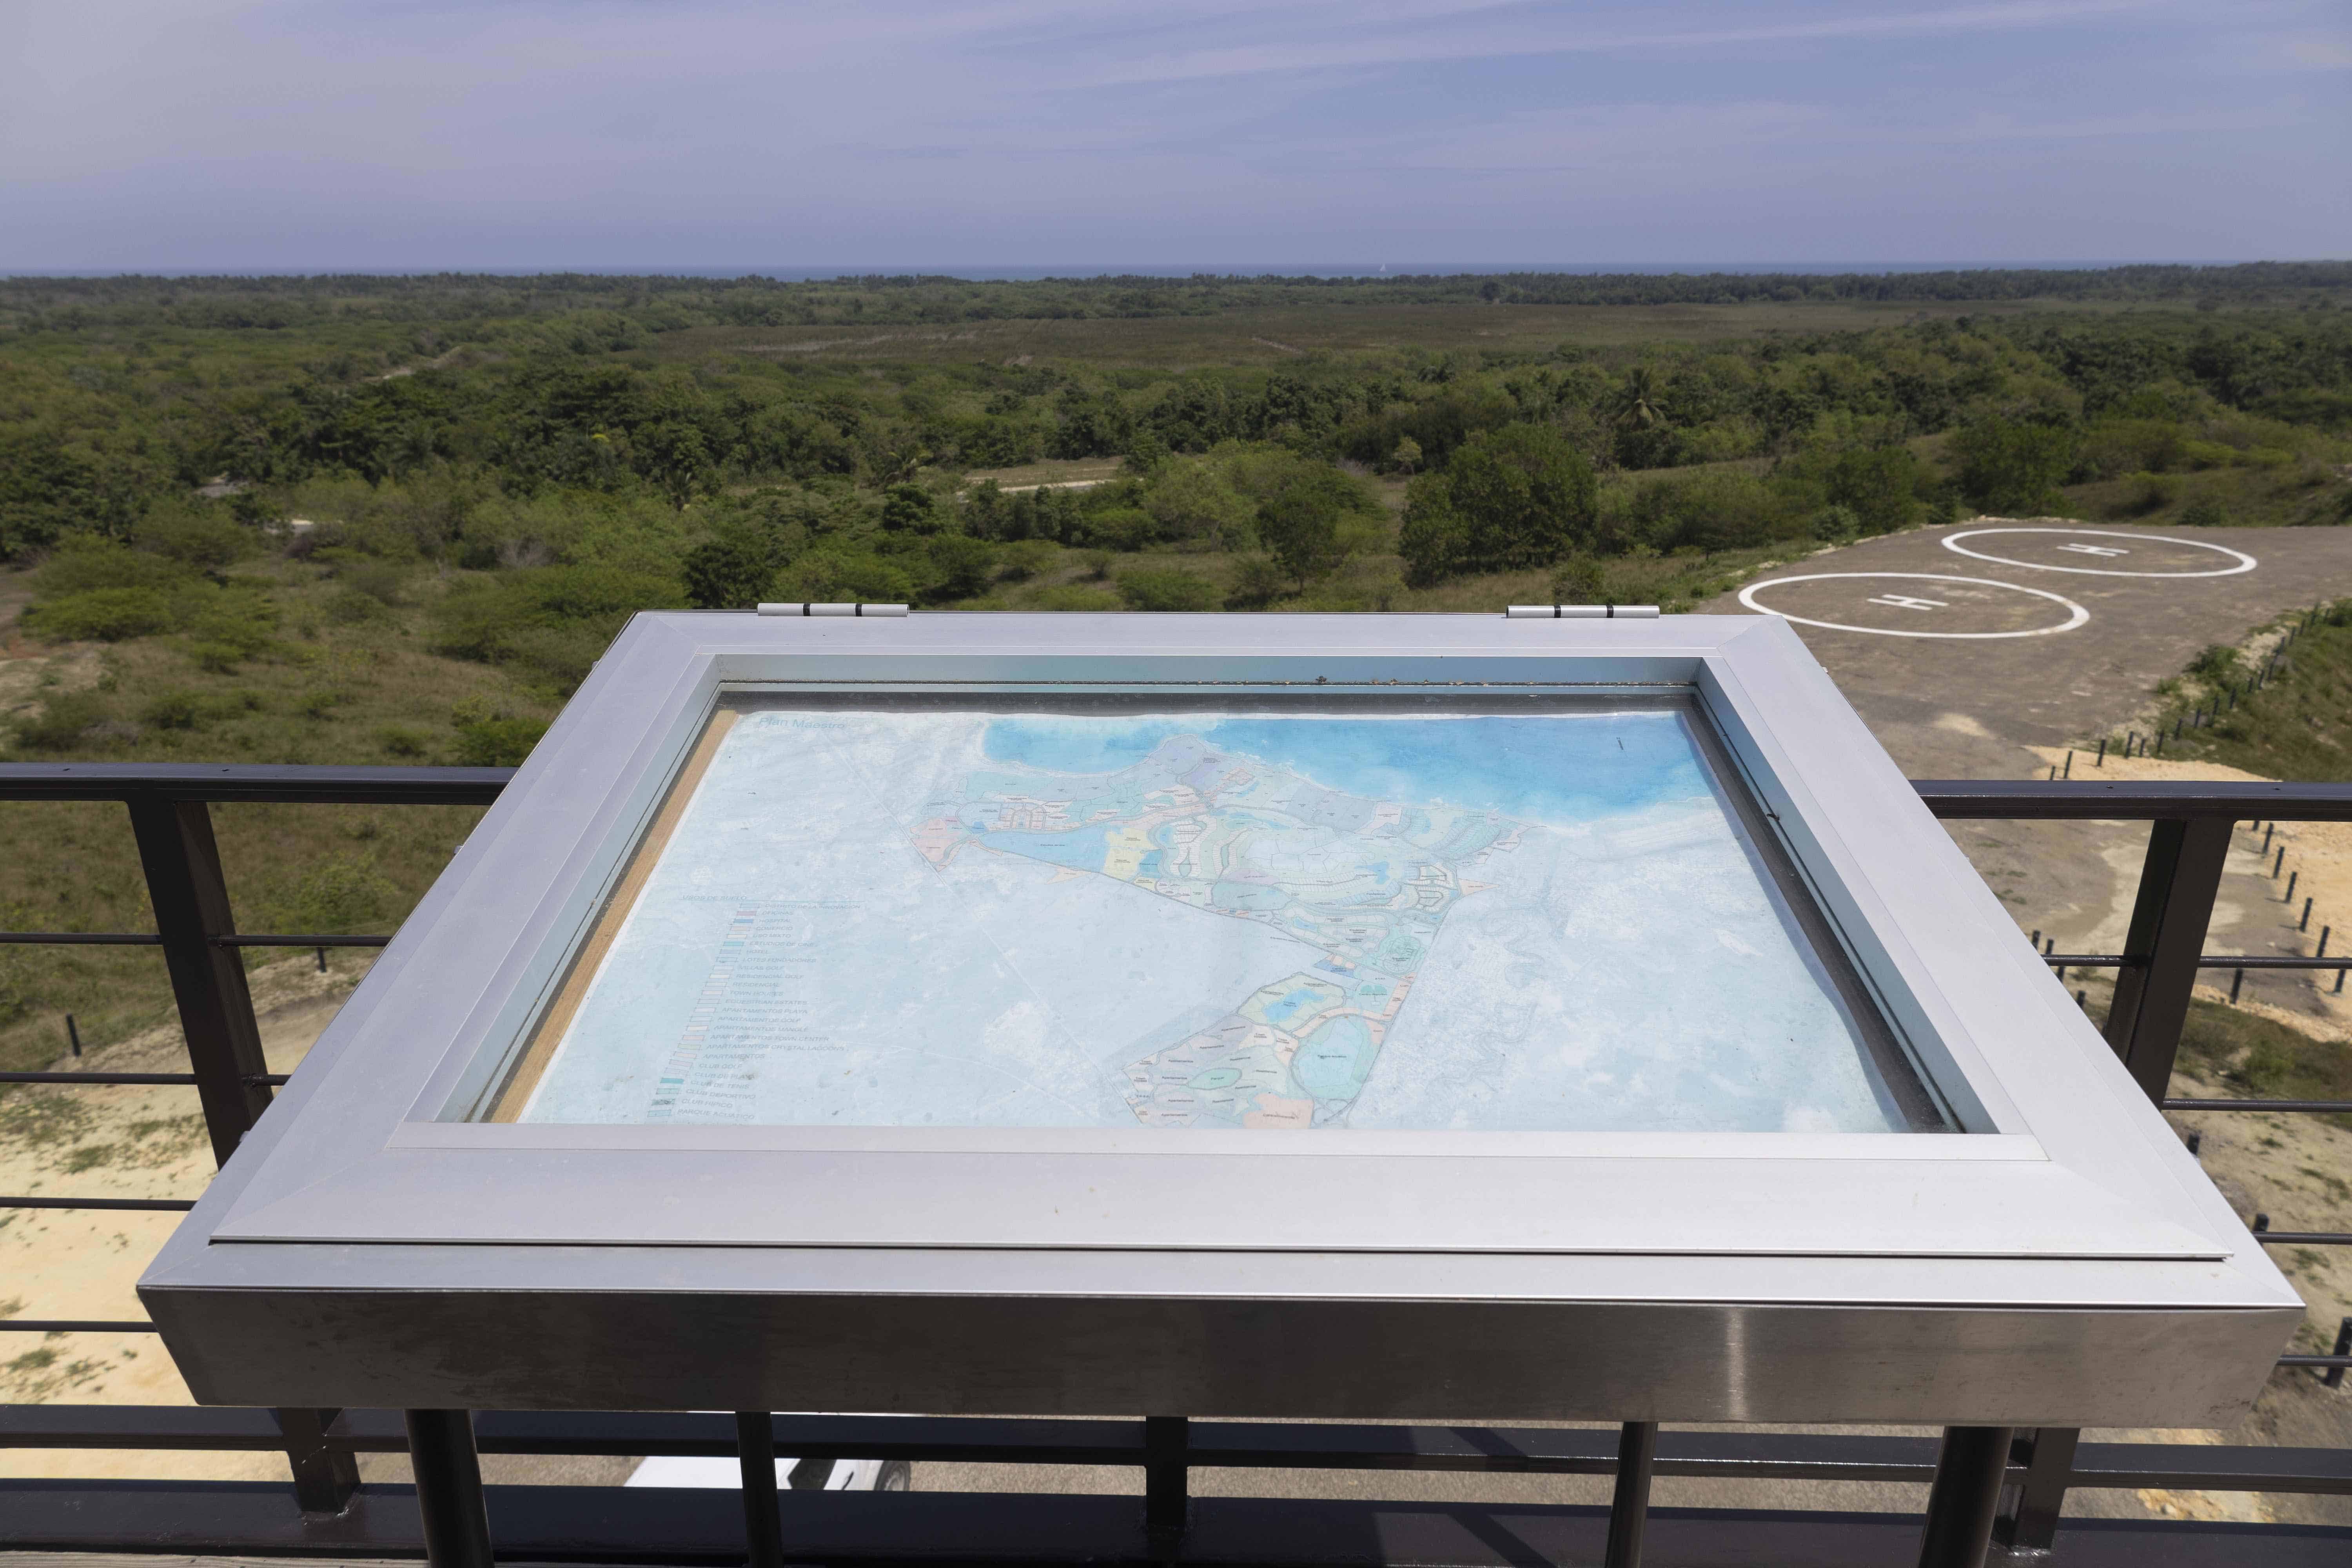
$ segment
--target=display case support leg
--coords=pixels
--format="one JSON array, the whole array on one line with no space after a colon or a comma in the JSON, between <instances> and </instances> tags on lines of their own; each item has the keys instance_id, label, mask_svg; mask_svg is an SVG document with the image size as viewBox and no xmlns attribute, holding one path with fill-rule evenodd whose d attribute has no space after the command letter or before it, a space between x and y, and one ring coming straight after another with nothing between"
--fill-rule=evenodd
<instances>
[{"instance_id":1,"label":"display case support leg","mask_svg":"<svg viewBox=\"0 0 2352 1568\"><path fill-rule=\"evenodd\" d=\"M1986 1560L2010 1458L2012 1430L2005 1426L1957 1426L1946 1428L1927 1507L1918 1563L1920 1568L1981 1568Z\"/></svg>"},{"instance_id":2,"label":"display case support leg","mask_svg":"<svg viewBox=\"0 0 2352 1568\"><path fill-rule=\"evenodd\" d=\"M1656 1446L1657 1424L1649 1422L1628 1422L1622 1426L1604 1562L1607 1568L1640 1568Z\"/></svg>"},{"instance_id":3,"label":"display case support leg","mask_svg":"<svg viewBox=\"0 0 2352 1568\"><path fill-rule=\"evenodd\" d=\"M361 1484L354 1454L328 1447L325 1431L341 1411L281 1408L273 1413L284 1437L299 1509L307 1515L339 1515L346 1510Z\"/></svg>"},{"instance_id":4,"label":"display case support leg","mask_svg":"<svg viewBox=\"0 0 2352 1568\"><path fill-rule=\"evenodd\" d=\"M426 1560L431 1568L492 1568L492 1550L470 1412L463 1410L408 1410L404 1415L424 1534Z\"/></svg>"},{"instance_id":5,"label":"display case support leg","mask_svg":"<svg viewBox=\"0 0 2352 1568\"><path fill-rule=\"evenodd\" d=\"M2003 1547L2017 1552L2049 1553L2064 1502L2080 1434L2079 1429L2044 1427L2031 1433L2026 1469L2011 1511L2004 1513L1996 1523L1995 1539Z\"/></svg>"},{"instance_id":6,"label":"display case support leg","mask_svg":"<svg viewBox=\"0 0 2352 1568\"><path fill-rule=\"evenodd\" d=\"M1180 1416L1146 1417L1144 1433L1147 1532L1157 1540L1170 1540L1181 1535L1188 1522L1188 1418Z\"/></svg>"},{"instance_id":7,"label":"display case support leg","mask_svg":"<svg viewBox=\"0 0 2352 1568\"><path fill-rule=\"evenodd\" d=\"M2136 962L2119 971L2105 1027L2105 1038L2149 1100L2160 1102L2166 1096L2234 824L2222 820L2153 822L2124 952Z\"/></svg>"},{"instance_id":8,"label":"display case support leg","mask_svg":"<svg viewBox=\"0 0 2352 1568\"><path fill-rule=\"evenodd\" d=\"M742 1500L750 1568L779 1568L783 1560L772 1419L771 1412L736 1412Z\"/></svg>"}]
</instances>

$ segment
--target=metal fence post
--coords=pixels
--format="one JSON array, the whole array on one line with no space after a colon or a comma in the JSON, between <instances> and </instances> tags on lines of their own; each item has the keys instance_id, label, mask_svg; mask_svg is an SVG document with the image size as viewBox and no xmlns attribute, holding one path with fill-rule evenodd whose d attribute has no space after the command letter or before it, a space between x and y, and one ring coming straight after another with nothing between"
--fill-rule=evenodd
<instances>
[{"instance_id":1,"label":"metal fence post","mask_svg":"<svg viewBox=\"0 0 2352 1568\"><path fill-rule=\"evenodd\" d=\"M2029 1456L2013 1510L1998 1519L1994 1535L2003 1547L2019 1552L2047 1552L2052 1547L2069 1484L2080 1431L2073 1428L2039 1428L2028 1436Z\"/></svg>"},{"instance_id":2,"label":"metal fence post","mask_svg":"<svg viewBox=\"0 0 2352 1568\"><path fill-rule=\"evenodd\" d=\"M2105 1029L2105 1038L2150 1100L2160 1102L2167 1091L2233 826L2221 819L2171 820L2154 822L2124 952L2135 963L2120 970Z\"/></svg>"},{"instance_id":3,"label":"metal fence post","mask_svg":"<svg viewBox=\"0 0 2352 1568\"><path fill-rule=\"evenodd\" d=\"M217 1163L224 1164L270 1103L266 1061L240 952L214 939L235 934L235 922L205 803L138 795L128 803L131 818L207 1131ZM355 1458L326 1448L323 1433L334 1412L278 1410L299 1506L305 1513L341 1513L360 1486Z\"/></svg>"},{"instance_id":4,"label":"metal fence post","mask_svg":"<svg viewBox=\"0 0 2352 1568\"><path fill-rule=\"evenodd\" d=\"M1946 1428L1923 1531L1918 1568L1982 1568L1987 1557L2010 1456L2011 1429L2004 1426L1958 1426Z\"/></svg>"},{"instance_id":5,"label":"metal fence post","mask_svg":"<svg viewBox=\"0 0 2352 1568\"><path fill-rule=\"evenodd\" d=\"M208 811L203 802L133 796L129 807L156 923L216 1162L224 1164L270 1102L265 1061L240 952L213 941L236 932Z\"/></svg>"},{"instance_id":6,"label":"metal fence post","mask_svg":"<svg viewBox=\"0 0 2352 1568\"><path fill-rule=\"evenodd\" d=\"M1146 1417L1144 1433L1147 1532L1162 1541L1181 1534L1187 1526L1189 1420L1181 1416Z\"/></svg>"},{"instance_id":7,"label":"metal fence post","mask_svg":"<svg viewBox=\"0 0 2352 1568\"><path fill-rule=\"evenodd\" d=\"M735 1413L749 1568L781 1568L782 1550L772 1416L769 1411Z\"/></svg>"},{"instance_id":8,"label":"metal fence post","mask_svg":"<svg viewBox=\"0 0 2352 1568\"><path fill-rule=\"evenodd\" d=\"M1604 1560L1605 1568L1640 1568L1657 1439L1657 1424L1651 1422L1629 1422L1622 1425Z\"/></svg>"},{"instance_id":9,"label":"metal fence post","mask_svg":"<svg viewBox=\"0 0 2352 1568\"><path fill-rule=\"evenodd\" d=\"M493 1568L492 1550L470 1412L463 1410L408 1410L404 1415L425 1540L426 1563L433 1568Z\"/></svg>"}]
</instances>

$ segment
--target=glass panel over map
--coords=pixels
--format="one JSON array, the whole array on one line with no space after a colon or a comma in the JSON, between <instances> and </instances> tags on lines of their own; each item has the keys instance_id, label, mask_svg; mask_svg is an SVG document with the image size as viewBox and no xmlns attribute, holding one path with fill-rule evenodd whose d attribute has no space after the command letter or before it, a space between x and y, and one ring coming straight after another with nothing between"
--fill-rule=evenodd
<instances>
[{"instance_id":1,"label":"glass panel over map","mask_svg":"<svg viewBox=\"0 0 2352 1568\"><path fill-rule=\"evenodd\" d=\"M1716 773L1688 707L1532 703L1517 711L1413 705L1169 704L871 698L723 705L492 1112L493 1120L553 1123L1160 1129L1913 1131L1945 1124L1839 961L1824 961Z\"/></svg>"}]
</instances>

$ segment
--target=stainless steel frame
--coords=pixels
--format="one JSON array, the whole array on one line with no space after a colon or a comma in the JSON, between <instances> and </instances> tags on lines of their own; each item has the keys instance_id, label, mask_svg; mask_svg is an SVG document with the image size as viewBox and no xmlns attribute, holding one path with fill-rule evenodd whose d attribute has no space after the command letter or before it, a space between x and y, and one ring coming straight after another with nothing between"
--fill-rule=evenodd
<instances>
[{"instance_id":1,"label":"stainless steel frame","mask_svg":"<svg viewBox=\"0 0 2352 1568\"><path fill-rule=\"evenodd\" d=\"M1740 1421L1912 1421L1959 1426L2221 1426L2242 1413L2301 1313L2294 1297L1787 627L1767 617L1548 622L1467 616L929 616L866 621L662 614L635 621L148 1274L141 1291L200 1399L313 1406L832 1409ZM540 1006L722 686L793 683L1241 690L1686 693L1700 706L1884 1014L1972 1132L1960 1136L1326 1134L1271 1151L1249 1134L929 1134L930 1142L793 1129L549 1128L441 1120L478 1099ZM1212 1235L1169 1221L1169 1192L1247 1217Z\"/></svg>"}]
</instances>

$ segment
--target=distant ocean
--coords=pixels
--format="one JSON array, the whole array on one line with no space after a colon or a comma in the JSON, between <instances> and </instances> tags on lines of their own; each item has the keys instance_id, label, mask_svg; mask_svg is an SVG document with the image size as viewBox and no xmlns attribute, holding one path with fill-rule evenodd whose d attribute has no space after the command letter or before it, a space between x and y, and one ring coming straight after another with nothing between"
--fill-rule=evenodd
<instances>
[{"instance_id":1,"label":"distant ocean","mask_svg":"<svg viewBox=\"0 0 2352 1568\"><path fill-rule=\"evenodd\" d=\"M979 281L1096 279L1120 276L1161 278L1213 277L1362 278L1543 273L1578 275L1802 274L1814 276L1875 275L1964 270L2091 270L2126 266L2230 266L2231 261L2065 260L2000 260L1555 263L1549 262L1251 263L1076 263L1012 267L900 262L822 266L548 265L530 267L452 265L446 268L334 267L161 269L136 272L141 276L184 277L436 276L445 273L523 277L564 273L595 276L647 276L721 279L757 277L792 282L856 277L932 276ZM100 268L1 270L4 277L79 277L110 275Z\"/></svg>"}]
</instances>

